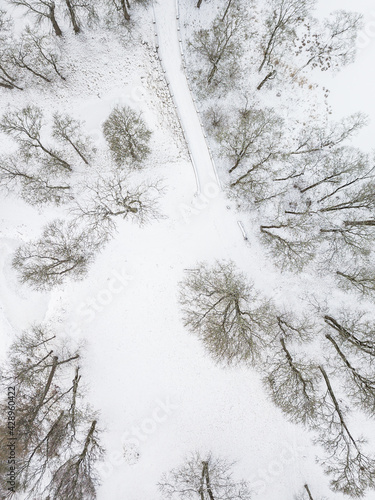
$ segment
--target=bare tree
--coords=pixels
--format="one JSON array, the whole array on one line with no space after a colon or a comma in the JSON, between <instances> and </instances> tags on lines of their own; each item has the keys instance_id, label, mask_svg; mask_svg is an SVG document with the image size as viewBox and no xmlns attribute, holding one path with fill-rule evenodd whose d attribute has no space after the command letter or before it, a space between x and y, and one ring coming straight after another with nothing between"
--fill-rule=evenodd
<instances>
[{"instance_id":1,"label":"bare tree","mask_svg":"<svg viewBox=\"0 0 375 500\"><path fill-rule=\"evenodd\" d=\"M375 340L374 342L375 324L369 320L361 313L357 314L345 313L340 313L337 319L327 314L324 318L325 322L339 338L341 342L345 342L346 349L361 360L362 363L372 366L375 361Z\"/></svg>"},{"instance_id":2,"label":"bare tree","mask_svg":"<svg viewBox=\"0 0 375 500\"><path fill-rule=\"evenodd\" d=\"M228 10L227 14L223 17L219 15L214 20L210 29L203 29L199 30L195 33L191 44L195 52L200 55L207 66L205 80L208 85L221 83L228 71L233 76L236 72L237 61L242 52L241 45L241 35L244 21L242 11L235 1Z\"/></svg>"},{"instance_id":3,"label":"bare tree","mask_svg":"<svg viewBox=\"0 0 375 500\"><path fill-rule=\"evenodd\" d=\"M12 137L19 143L22 151L27 157L36 153L41 155L46 168L51 172L59 172L64 171L71 172L72 169L69 163L64 159L61 152L44 144L41 138L41 132L43 125L43 114L41 109L35 106L30 105L20 110L10 111L3 115L0 125L0 130Z\"/></svg>"},{"instance_id":4,"label":"bare tree","mask_svg":"<svg viewBox=\"0 0 375 500\"><path fill-rule=\"evenodd\" d=\"M56 76L65 81L61 64L61 57L58 50L53 44L49 35L41 35L35 30L27 26L19 42L15 46L11 54L12 61L15 67L19 68L21 71L28 72L31 76L46 82L51 83Z\"/></svg>"},{"instance_id":5,"label":"bare tree","mask_svg":"<svg viewBox=\"0 0 375 500\"><path fill-rule=\"evenodd\" d=\"M184 322L191 332L198 336L207 350L216 361L231 364L242 362L254 363L260 355L260 351L265 342L265 335L269 331L274 320L270 304L260 296L242 273L238 272L232 262L218 262L211 267L204 263L199 264L194 272L190 272L181 286L180 302L182 307Z\"/></svg>"},{"instance_id":6,"label":"bare tree","mask_svg":"<svg viewBox=\"0 0 375 500\"><path fill-rule=\"evenodd\" d=\"M289 155L302 155L314 153L325 150L330 150L340 145L345 141L350 138L367 124L367 118L361 113L356 113L336 123L329 123L327 127L322 127L314 125L312 126L308 125L303 128L296 141L295 147L290 151Z\"/></svg>"},{"instance_id":7,"label":"bare tree","mask_svg":"<svg viewBox=\"0 0 375 500\"><path fill-rule=\"evenodd\" d=\"M267 17L265 21L265 32L261 42L262 58L258 71L261 72L266 64L272 68L275 56L282 50L285 50L286 46L295 39L297 27L304 21L309 14L314 4L314 0L272 0L269 3Z\"/></svg>"},{"instance_id":8,"label":"bare tree","mask_svg":"<svg viewBox=\"0 0 375 500\"><path fill-rule=\"evenodd\" d=\"M190 455L182 466L171 471L163 476L159 484L159 488L162 494L167 498L173 500L197 499L198 500L250 500L251 494L248 483L242 480L236 481L233 477L232 469L234 464L222 458L215 458L210 454L204 458L198 453Z\"/></svg>"},{"instance_id":9,"label":"bare tree","mask_svg":"<svg viewBox=\"0 0 375 500\"><path fill-rule=\"evenodd\" d=\"M15 191L28 203L32 205L42 205L48 203L59 205L67 202L73 199L71 186L62 181L60 183L55 180L51 180L42 173L32 168L27 160L21 160L12 156L10 157L0 157L0 187L7 192ZM20 167L20 161L23 163Z\"/></svg>"},{"instance_id":10,"label":"bare tree","mask_svg":"<svg viewBox=\"0 0 375 500\"><path fill-rule=\"evenodd\" d=\"M295 495L295 500L327 500L327 499L320 497L320 499L318 499L312 495L310 488L308 484L305 484L303 488L303 491L296 496Z\"/></svg>"},{"instance_id":11,"label":"bare tree","mask_svg":"<svg viewBox=\"0 0 375 500\"><path fill-rule=\"evenodd\" d=\"M131 20L130 11L132 4L137 4L141 5L146 6L150 4L150 0L133 0L132 2L129 0L106 0L107 5L112 14L114 14L119 17L122 22L128 25L130 20Z\"/></svg>"},{"instance_id":12,"label":"bare tree","mask_svg":"<svg viewBox=\"0 0 375 500\"><path fill-rule=\"evenodd\" d=\"M12 61L11 52L12 54L12 48L15 42L13 35L13 23L10 17L8 17L6 11L0 9L0 87L8 89L15 89L22 90L22 88L18 82L18 73L14 67Z\"/></svg>"},{"instance_id":13,"label":"bare tree","mask_svg":"<svg viewBox=\"0 0 375 500\"><path fill-rule=\"evenodd\" d=\"M113 175L108 177L101 177L93 184L86 186L86 193L90 196L86 202L78 201L72 211L76 219L81 222L90 230L101 235L104 241L111 236L116 229L117 225L116 219L130 219L142 225L152 220L162 217L157 206L157 200L162 190L160 182L145 182L138 184L128 175L122 172L117 172Z\"/></svg>"},{"instance_id":14,"label":"bare tree","mask_svg":"<svg viewBox=\"0 0 375 500\"><path fill-rule=\"evenodd\" d=\"M97 11L96 6L97 1L73 0L63 0L67 9L67 13L75 34L79 34L82 30L82 26L86 25L90 26L94 23L98 21L99 16Z\"/></svg>"},{"instance_id":15,"label":"bare tree","mask_svg":"<svg viewBox=\"0 0 375 500\"><path fill-rule=\"evenodd\" d=\"M149 143L151 132L147 127L139 112L138 114L128 106L116 106L102 126L104 135L114 159L117 165L121 166L128 160L132 161L132 164L138 167L141 162L147 157L150 152Z\"/></svg>"},{"instance_id":16,"label":"bare tree","mask_svg":"<svg viewBox=\"0 0 375 500\"><path fill-rule=\"evenodd\" d=\"M86 165L89 165L89 162L93 153L93 146L90 138L84 135L82 131L82 123L76 120L67 114L63 115L55 113L53 117L53 137L63 144L70 146Z\"/></svg>"},{"instance_id":17,"label":"bare tree","mask_svg":"<svg viewBox=\"0 0 375 500\"><path fill-rule=\"evenodd\" d=\"M306 338L310 338L313 325L309 325L305 318L299 321L295 318L286 316L277 316L277 328L278 336L272 343L266 365L266 375L263 380L267 390L273 402L289 417L291 421L311 427L315 420L320 403L319 388L319 382L320 376L318 368L304 356L296 356L293 350L293 342L306 342Z\"/></svg>"},{"instance_id":18,"label":"bare tree","mask_svg":"<svg viewBox=\"0 0 375 500\"><path fill-rule=\"evenodd\" d=\"M355 290L360 296L369 297L375 297L375 270L371 262L365 262L364 265L356 266L351 265L351 267L336 271L336 278L339 286L347 290Z\"/></svg>"},{"instance_id":19,"label":"bare tree","mask_svg":"<svg viewBox=\"0 0 375 500\"><path fill-rule=\"evenodd\" d=\"M329 199L339 194L343 191L364 180L374 177L375 170L370 163L369 155L363 153L358 149L346 146L339 146L332 151L330 150L320 151L310 155L304 155L296 160L296 170L299 174L298 178L295 182L302 195L306 193L318 203L320 207L330 201Z\"/></svg>"},{"instance_id":20,"label":"bare tree","mask_svg":"<svg viewBox=\"0 0 375 500\"><path fill-rule=\"evenodd\" d=\"M300 271L314 259L319 241L316 232L309 219L305 216L298 219L287 217L278 222L260 225L261 238L262 242L266 244L272 257L274 258L276 263L281 269L296 270Z\"/></svg>"},{"instance_id":21,"label":"bare tree","mask_svg":"<svg viewBox=\"0 0 375 500\"><path fill-rule=\"evenodd\" d=\"M100 483L99 477L95 469L95 463L103 458L104 452L99 440L99 433L97 429L97 420L93 420L86 434L85 439L80 449L75 452L71 452L69 458L58 467L53 473L51 481L44 490L55 498L63 498L67 500L77 500L81 499L94 500L97 498L96 488Z\"/></svg>"},{"instance_id":22,"label":"bare tree","mask_svg":"<svg viewBox=\"0 0 375 500\"><path fill-rule=\"evenodd\" d=\"M362 16L359 14L340 10L331 14L330 18L325 20L322 28L317 32L311 29L310 24L307 24L306 32L297 42L298 46L297 55L303 54L308 59L298 71L299 72L309 66L313 68L317 67L324 71L331 69L337 69L354 61L356 50L356 41L358 32L362 25Z\"/></svg>"},{"instance_id":23,"label":"bare tree","mask_svg":"<svg viewBox=\"0 0 375 500\"><path fill-rule=\"evenodd\" d=\"M346 393L353 404L361 409L372 417L375 415L375 378L371 365L362 363L359 359L347 354L345 343L340 339L335 339L330 333L326 333L325 336L336 355L335 359L333 363L339 375L345 374L345 382L343 383Z\"/></svg>"},{"instance_id":24,"label":"bare tree","mask_svg":"<svg viewBox=\"0 0 375 500\"><path fill-rule=\"evenodd\" d=\"M58 23L56 17L55 13L56 7L55 1L51 0L7 0L11 5L18 6L26 8L28 12L36 18L37 23L41 23L43 21L48 20L51 24L53 28L54 32L57 36L62 36L62 32Z\"/></svg>"},{"instance_id":25,"label":"bare tree","mask_svg":"<svg viewBox=\"0 0 375 500\"><path fill-rule=\"evenodd\" d=\"M16 251L13 261L13 266L18 273L21 282L26 283L36 290L49 290L55 286L60 285L69 277L75 280L83 279L87 273L89 264L93 261L95 252L98 248L93 235L87 234L84 228L79 228L74 224L60 220L56 220L46 225L41 238L23 245Z\"/></svg>"},{"instance_id":26,"label":"bare tree","mask_svg":"<svg viewBox=\"0 0 375 500\"><path fill-rule=\"evenodd\" d=\"M364 495L368 488L375 488L375 462L374 457L364 454L363 449L364 439L355 439L348 425L346 412L336 394L328 374L324 367L319 367L325 386L325 392L322 398L321 415L317 422L317 431L319 435L316 441L322 446L327 453L328 457L320 460L324 467L326 473L332 476L331 483L331 489L356 498Z\"/></svg>"},{"instance_id":27,"label":"bare tree","mask_svg":"<svg viewBox=\"0 0 375 500\"><path fill-rule=\"evenodd\" d=\"M232 176L231 185L232 188L242 183L246 183L258 170L269 170L273 160L276 158L280 147L280 142L282 135L282 120L270 109L256 109L249 107L247 103L244 108L235 110L231 112L232 118L230 122L224 120L215 137L221 146L221 154L227 158L231 163L228 171Z\"/></svg>"}]
</instances>

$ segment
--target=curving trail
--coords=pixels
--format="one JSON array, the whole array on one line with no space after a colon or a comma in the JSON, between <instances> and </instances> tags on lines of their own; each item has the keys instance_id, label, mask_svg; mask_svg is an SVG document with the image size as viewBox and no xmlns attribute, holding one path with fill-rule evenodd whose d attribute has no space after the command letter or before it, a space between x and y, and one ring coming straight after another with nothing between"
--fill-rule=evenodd
<instances>
[{"instance_id":1,"label":"curving trail","mask_svg":"<svg viewBox=\"0 0 375 500\"><path fill-rule=\"evenodd\" d=\"M176 109L188 147L195 174L198 194L204 191L205 186L215 183L221 191L221 186L213 160L211 156L204 132L202 128L197 110L192 96L184 69L184 64L180 42L178 18L177 13L176 0L154 0L153 4L156 41L157 50Z\"/></svg>"}]
</instances>

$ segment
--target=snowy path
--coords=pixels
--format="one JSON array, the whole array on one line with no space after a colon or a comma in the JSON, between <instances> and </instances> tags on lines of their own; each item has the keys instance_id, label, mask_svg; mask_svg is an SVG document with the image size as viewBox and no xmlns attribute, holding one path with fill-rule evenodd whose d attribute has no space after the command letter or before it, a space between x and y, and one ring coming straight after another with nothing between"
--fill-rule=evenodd
<instances>
[{"instance_id":1,"label":"snowy path","mask_svg":"<svg viewBox=\"0 0 375 500\"><path fill-rule=\"evenodd\" d=\"M220 183L208 146L193 99L184 70L179 40L179 33L175 0L154 0L155 28L156 26L158 52L174 102L188 146L195 173L198 193L204 192L206 186L211 186L214 182L220 189Z\"/></svg>"}]
</instances>

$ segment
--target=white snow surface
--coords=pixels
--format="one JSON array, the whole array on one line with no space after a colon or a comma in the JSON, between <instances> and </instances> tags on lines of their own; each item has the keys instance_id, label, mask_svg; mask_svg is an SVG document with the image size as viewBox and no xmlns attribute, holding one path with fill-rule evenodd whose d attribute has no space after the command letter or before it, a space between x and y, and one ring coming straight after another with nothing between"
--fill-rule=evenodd
<instances>
[{"instance_id":1,"label":"white snow surface","mask_svg":"<svg viewBox=\"0 0 375 500\"><path fill-rule=\"evenodd\" d=\"M32 101L42 106L47 114L55 110L68 111L85 122L87 130L101 143L100 126L115 104L125 102L140 110L153 130L153 154L144 174L162 177L168 189L161 204L166 218L140 228L128 222L122 222L115 238L97 258L86 279L77 283L68 283L50 293L37 293L19 285L11 264L12 254L19 244L37 236L45 222L62 213L54 208L39 213L12 196L0 199L0 334L2 359L15 334L33 322L49 322L78 343L84 341L83 379L89 385L88 400L100 411L107 457L101 469L103 483L97 500L156 500L160 498L157 487L161 474L177 466L190 451L212 452L238 461L235 474L251 482L256 500L291 500L306 481L318 495L343 500L344 496L330 492L327 478L314 460L318 450L312 443L312 435L300 427L290 424L265 396L258 373L244 368L223 368L215 365L199 343L182 325L178 304L178 284L185 272L201 260L232 259L254 282L256 288L275 299L277 304L301 308L301 300L308 291L328 296L334 285L328 280L318 284L308 276L279 275L249 229L249 243L245 243L237 222L246 215L237 213L218 187L207 147L181 65L176 20L175 0L159 0L155 7L161 55L197 169L201 194L196 196L197 187L194 173L153 45L154 37L151 12L139 14L144 24L141 42L134 48L129 42L112 40L110 33L87 33L82 40L67 38L75 72L67 86L58 84L51 90L32 89L19 94L0 93L0 108L3 113L8 104L21 106ZM362 109L365 94L368 110L375 119L375 108L372 85L374 70L356 91L363 101L355 100L349 92L357 73L367 76L375 54L375 44L373 38L360 55L359 62L342 72L331 86L334 107L346 110L344 114ZM321 0L322 9L348 8L363 11L371 22L372 1ZM140 456L133 460L124 458L124 443L128 458L134 450ZM359 422L359 429L370 426L369 422ZM337 301L345 300L339 292L335 292ZM365 500L374 500L374 493L369 493ZM367 133L373 136L374 124Z\"/></svg>"}]
</instances>

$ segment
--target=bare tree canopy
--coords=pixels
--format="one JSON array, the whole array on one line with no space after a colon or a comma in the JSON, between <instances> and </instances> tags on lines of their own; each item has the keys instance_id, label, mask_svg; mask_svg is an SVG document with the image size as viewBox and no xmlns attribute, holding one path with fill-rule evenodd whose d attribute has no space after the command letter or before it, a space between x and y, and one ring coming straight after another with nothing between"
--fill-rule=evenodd
<instances>
[{"instance_id":1,"label":"bare tree canopy","mask_svg":"<svg viewBox=\"0 0 375 500\"><path fill-rule=\"evenodd\" d=\"M23 7L36 19L37 23L41 23L46 20L48 20L52 27L55 34L60 37L63 33L56 18L56 4L54 0L8 0L9 4L16 6Z\"/></svg>"},{"instance_id":2,"label":"bare tree canopy","mask_svg":"<svg viewBox=\"0 0 375 500\"><path fill-rule=\"evenodd\" d=\"M163 476L159 484L159 488L162 494L167 498L173 500L211 500L215 499L228 500L250 500L251 496L251 492L248 484L244 480L236 481L233 477L233 464L224 459L213 457L210 453L207 457L203 457L198 453L190 455L182 466L171 471Z\"/></svg>"},{"instance_id":3,"label":"bare tree canopy","mask_svg":"<svg viewBox=\"0 0 375 500\"><path fill-rule=\"evenodd\" d=\"M137 167L150 153L149 142L151 136L151 132L147 127L139 112L138 114L128 106L117 106L111 113L107 120L103 123L103 132L114 160L118 166L122 166L127 160L131 161L133 166Z\"/></svg>"},{"instance_id":4,"label":"bare tree canopy","mask_svg":"<svg viewBox=\"0 0 375 500\"><path fill-rule=\"evenodd\" d=\"M20 281L38 290L48 290L57 285L61 285L68 277L78 280L83 278L87 273L89 265L92 261L97 247L95 240L82 228L78 227L74 224L60 220L55 220L46 226L41 237L20 247L16 252L13 261L13 266L18 273Z\"/></svg>"},{"instance_id":5,"label":"bare tree canopy","mask_svg":"<svg viewBox=\"0 0 375 500\"><path fill-rule=\"evenodd\" d=\"M36 325L18 336L10 348L6 379L2 383L14 387L17 399L17 431L16 494L24 493L27 498L63 498L74 500L86 498L96 499L96 487L99 483L96 471L96 463L103 458L103 449L100 444L100 432L97 426L97 415L85 401L81 387L80 360L79 351L72 349L68 339L57 339L56 334L44 325ZM0 439L1 445L0 460L3 464L6 447L2 445L7 438L6 427L6 402L1 400L2 416L0 420ZM63 472L69 470L69 482ZM0 479L1 483L5 482L3 475ZM10 498L9 491L5 498Z\"/></svg>"},{"instance_id":6,"label":"bare tree canopy","mask_svg":"<svg viewBox=\"0 0 375 500\"><path fill-rule=\"evenodd\" d=\"M10 111L3 115L0 125L0 130L12 137L19 143L22 152L26 157L30 157L34 155L38 155L43 163L47 172L51 173L64 171L68 173L72 171L72 167L63 157L62 152L45 144L42 140L41 135L43 124L43 113L41 109L35 106L30 105L20 110Z\"/></svg>"},{"instance_id":7,"label":"bare tree canopy","mask_svg":"<svg viewBox=\"0 0 375 500\"><path fill-rule=\"evenodd\" d=\"M242 362L253 363L259 356L261 347L265 344L267 332L274 320L270 304L255 291L253 285L237 270L232 262L217 262L214 266L209 266L204 263L198 264L196 270L190 273L181 285L180 303L182 307L184 322L191 332L198 336L207 350L216 361L230 364Z\"/></svg>"},{"instance_id":8,"label":"bare tree canopy","mask_svg":"<svg viewBox=\"0 0 375 500\"><path fill-rule=\"evenodd\" d=\"M144 182L138 183L127 173L117 171L111 175L104 177L100 177L96 182L86 186L86 196L88 195L87 201L76 201L75 205L72 209L72 213L74 217L78 222L82 222L89 230L101 235L104 241L111 236L116 229L118 219L129 219L136 222L141 225L161 217L157 204L162 190L160 182Z\"/></svg>"},{"instance_id":9,"label":"bare tree canopy","mask_svg":"<svg viewBox=\"0 0 375 500\"><path fill-rule=\"evenodd\" d=\"M261 72L265 65L272 66L275 57L281 50L285 50L288 43L292 42L296 35L296 27L302 23L310 13L315 3L315 0L271 0L267 5L268 16L265 23L265 32L263 36L261 48L262 50L262 59L258 71Z\"/></svg>"}]
</instances>

